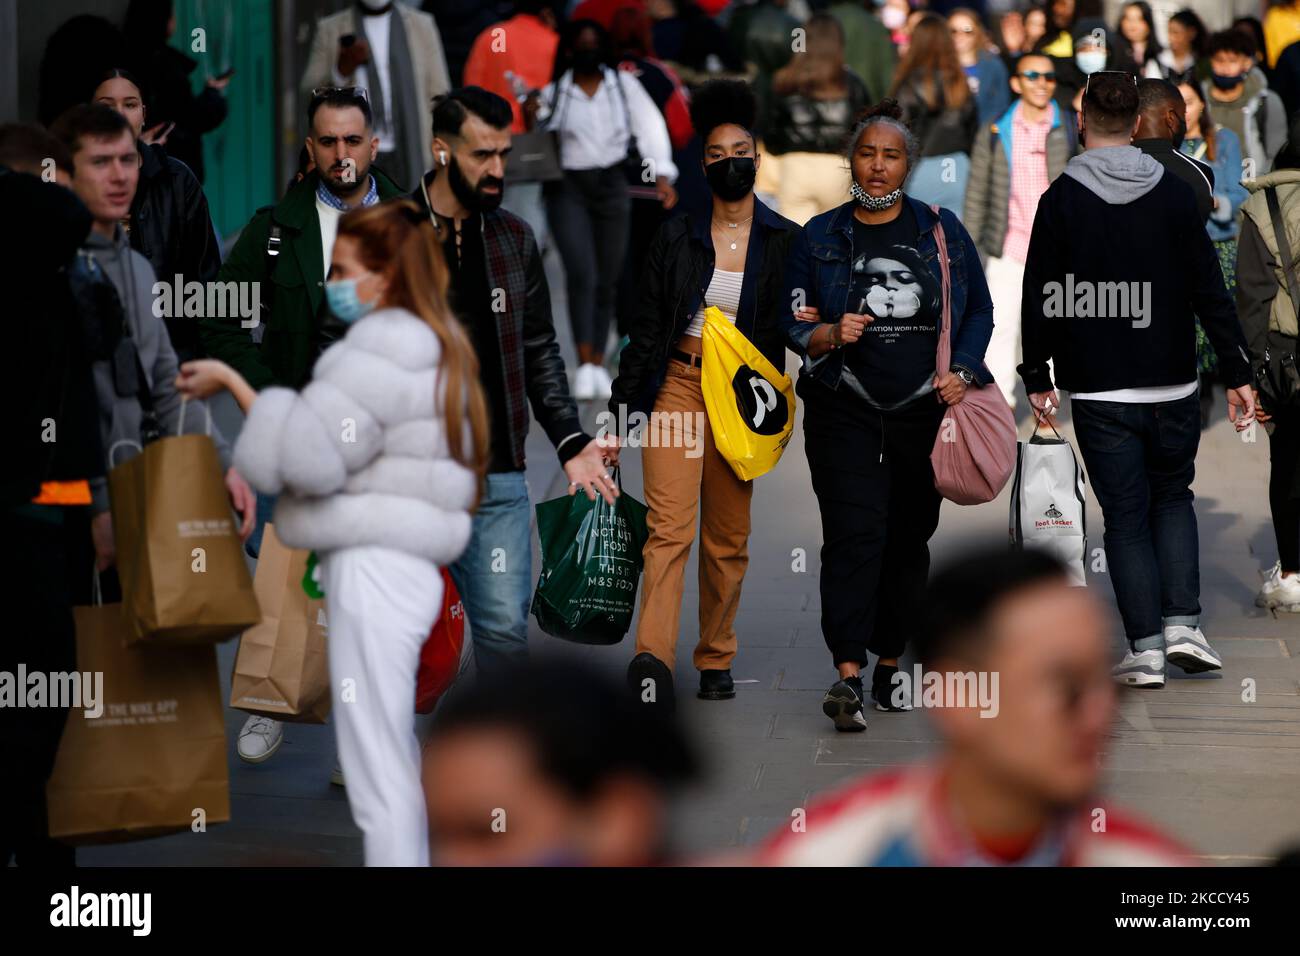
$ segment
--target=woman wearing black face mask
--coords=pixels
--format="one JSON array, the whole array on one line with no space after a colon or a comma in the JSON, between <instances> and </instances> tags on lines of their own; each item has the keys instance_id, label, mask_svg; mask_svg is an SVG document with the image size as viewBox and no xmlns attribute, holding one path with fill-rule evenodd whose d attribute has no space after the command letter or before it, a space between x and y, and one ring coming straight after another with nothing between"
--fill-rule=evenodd
<instances>
[{"instance_id":1,"label":"woman wearing black face mask","mask_svg":"<svg viewBox=\"0 0 1300 956\"><path fill-rule=\"evenodd\" d=\"M608 33L594 20L574 20L565 26L558 46L553 81L541 93L540 100L549 110L544 127L559 133L563 178L543 185L548 220L565 267L568 309L579 362L572 390L579 401L609 398L611 383L604 359L629 237L632 186L649 188L667 200L677 175L665 122L653 100L635 77L625 71L612 69L613 55Z\"/></svg>"},{"instance_id":2,"label":"woman wearing black face mask","mask_svg":"<svg viewBox=\"0 0 1300 956\"><path fill-rule=\"evenodd\" d=\"M655 679L657 703L672 705L672 679L685 570L695 532L697 507L701 516L699 638L693 660L700 673L700 698L718 700L735 696L730 670L738 642L733 626L746 567L752 483L741 481L718 451L707 418L701 385L703 311L716 306L780 371L784 366L784 342L778 322L786 307L783 263L799 227L773 212L752 194L759 161L753 134L755 102L747 83L715 80L697 89L690 108L693 125L703 144L704 171L713 195L709 206L670 220L660 228L645 260L628 345L623 349L604 428L624 436L636 413L650 418L640 437L650 536L644 549L644 580L635 656L628 670L629 685L639 695L646 677Z\"/></svg>"}]
</instances>

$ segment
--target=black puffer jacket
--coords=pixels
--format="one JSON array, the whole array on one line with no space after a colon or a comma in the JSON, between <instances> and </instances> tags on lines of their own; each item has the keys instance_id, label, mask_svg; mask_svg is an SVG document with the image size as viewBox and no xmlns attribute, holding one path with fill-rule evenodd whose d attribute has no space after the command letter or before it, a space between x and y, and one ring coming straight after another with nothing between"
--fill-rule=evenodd
<instances>
[{"instance_id":1,"label":"black puffer jacket","mask_svg":"<svg viewBox=\"0 0 1300 956\"><path fill-rule=\"evenodd\" d=\"M664 378L670 349L688 327L711 281L715 261L710 232L711 208L670 219L659 229L647 255L638 290L638 305L629 330L629 342L619 356L619 375L614 382L609 408L617 420L620 406L626 406L626 416L638 411L649 414ZM800 228L755 199L754 226L751 230L736 326L780 372L784 370L785 341L778 319L790 306L785 287L786 256Z\"/></svg>"},{"instance_id":2,"label":"black puffer jacket","mask_svg":"<svg viewBox=\"0 0 1300 956\"><path fill-rule=\"evenodd\" d=\"M131 208L130 245L149 260L159 281L172 284L177 274L183 275L183 282L215 280L221 264L220 250L205 195L197 178L182 161L169 156L162 146L141 144L140 149L142 160L139 183ZM173 346L182 361L200 354L197 319L179 317L165 319Z\"/></svg>"},{"instance_id":3,"label":"black puffer jacket","mask_svg":"<svg viewBox=\"0 0 1300 956\"><path fill-rule=\"evenodd\" d=\"M918 77L912 76L896 91L896 99L903 110L905 120L921 144L921 157L941 156L959 152L970 154L978 128L978 109L974 96L968 96L962 106L953 109L942 105L937 108L930 107L923 93L923 85ZM934 81L937 86L940 80L937 76Z\"/></svg>"}]
</instances>

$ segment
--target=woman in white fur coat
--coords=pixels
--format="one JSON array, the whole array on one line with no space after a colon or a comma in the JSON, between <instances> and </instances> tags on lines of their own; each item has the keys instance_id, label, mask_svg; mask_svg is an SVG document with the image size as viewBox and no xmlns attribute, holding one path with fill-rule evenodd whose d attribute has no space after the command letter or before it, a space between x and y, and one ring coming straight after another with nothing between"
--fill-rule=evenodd
<instances>
[{"instance_id":1,"label":"woman in white fur coat","mask_svg":"<svg viewBox=\"0 0 1300 956\"><path fill-rule=\"evenodd\" d=\"M350 326L346 335L318 358L311 382L299 393L281 387L254 392L232 368L212 359L186 363L177 382L182 391L198 397L228 387L248 416L234 451L236 467L259 492L278 495L272 522L285 545L318 552L329 617L329 660L339 754L353 816L363 833L366 865L427 865L429 856L414 711L419 652L443 604L441 566L452 563L467 545L487 454L487 415L473 347L446 304L448 274L432 224L405 200L358 209L341 217L326 289L331 312Z\"/></svg>"}]
</instances>

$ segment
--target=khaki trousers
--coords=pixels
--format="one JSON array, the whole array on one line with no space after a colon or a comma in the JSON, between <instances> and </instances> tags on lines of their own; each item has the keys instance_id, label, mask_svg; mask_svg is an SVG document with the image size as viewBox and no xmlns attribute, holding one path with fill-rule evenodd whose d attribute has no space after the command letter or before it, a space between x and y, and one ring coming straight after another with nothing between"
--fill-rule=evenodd
<instances>
[{"instance_id":1,"label":"khaki trousers","mask_svg":"<svg viewBox=\"0 0 1300 956\"><path fill-rule=\"evenodd\" d=\"M635 652L648 652L673 669L679 628L685 569L696 530L697 508L700 516L699 595L699 640L694 653L694 664L699 670L729 669L738 647L734 624L747 563L752 483L740 480L717 450L706 416L700 369L674 359L669 361L666 378L658 394L641 453L649 535L644 551L644 578ZM684 339L677 346L693 352L699 348L699 339Z\"/></svg>"}]
</instances>

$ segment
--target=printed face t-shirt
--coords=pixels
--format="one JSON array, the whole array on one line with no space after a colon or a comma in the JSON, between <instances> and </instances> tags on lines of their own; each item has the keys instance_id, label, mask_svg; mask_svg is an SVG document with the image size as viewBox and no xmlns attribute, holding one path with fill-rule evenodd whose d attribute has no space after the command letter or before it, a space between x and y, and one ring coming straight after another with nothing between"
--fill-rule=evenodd
<instances>
[{"instance_id":1,"label":"printed face t-shirt","mask_svg":"<svg viewBox=\"0 0 1300 956\"><path fill-rule=\"evenodd\" d=\"M930 390L935 368L938 320L941 312L941 288L918 253L919 228L912 209L905 203L898 217L887 223L869 226L853 219L853 253L846 310L872 317L858 341L845 346L845 366L873 406L894 407Z\"/></svg>"}]
</instances>

